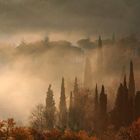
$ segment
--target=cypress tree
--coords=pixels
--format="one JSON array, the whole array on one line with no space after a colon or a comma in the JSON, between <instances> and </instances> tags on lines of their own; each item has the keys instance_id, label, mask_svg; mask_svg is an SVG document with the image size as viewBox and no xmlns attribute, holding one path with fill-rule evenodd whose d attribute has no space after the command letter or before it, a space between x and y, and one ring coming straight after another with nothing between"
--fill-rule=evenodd
<instances>
[{"instance_id":1,"label":"cypress tree","mask_svg":"<svg viewBox=\"0 0 140 140\"><path fill-rule=\"evenodd\" d=\"M73 122L74 124L73 117L74 114L73 109L73 96L71 91L70 96L69 109L69 127L72 131L74 129L74 125Z\"/></svg>"},{"instance_id":2,"label":"cypress tree","mask_svg":"<svg viewBox=\"0 0 140 140\"><path fill-rule=\"evenodd\" d=\"M98 94L98 88L96 83L95 92L94 105L94 109L96 113L99 107Z\"/></svg>"},{"instance_id":3,"label":"cypress tree","mask_svg":"<svg viewBox=\"0 0 140 140\"><path fill-rule=\"evenodd\" d=\"M100 96L99 100L101 101L99 102L100 108L100 114L104 116L106 115L107 111L107 95L105 94L105 90L103 84L102 87Z\"/></svg>"},{"instance_id":4,"label":"cypress tree","mask_svg":"<svg viewBox=\"0 0 140 140\"><path fill-rule=\"evenodd\" d=\"M59 110L59 125L60 129L65 130L67 126L67 109L66 104L65 89L64 82L64 78L62 78L61 91L60 99Z\"/></svg>"},{"instance_id":5,"label":"cypress tree","mask_svg":"<svg viewBox=\"0 0 140 140\"><path fill-rule=\"evenodd\" d=\"M77 77L75 77L74 86L74 91L73 89L74 97L75 98L77 98L79 89L78 86Z\"/></svg>"},{"instance_id":6,"label":"cypress tree","mask_svg":"<svg viewBox=\"0 0 140 140\"><path fill-rule=\"evenodd\" d=\"M133 63L131 59L130 64L130 69L129 82L129 97L132 98L133 101L135 97L135 82L133 68Z\"/></svg>"},{"instance_id":7,"label":"cypress tree","mask_svg":"<svg viewBox=\"0 0 140 140\"><path fill-rule=\"evenodd\" d=\"M117 94L116 100L115 102L115 106L113 112L113 118L114 116L113 120L116 127L116 128L120 128L122 126L127 126L129 123L129 118L128 120L129 116L128 117L129 113L129 109L128 96L128 91L126 79L126 75L124 76L124 80L123 84L121 83L118 89Z\"/></svg>"},{"instance_id":8,"label":"cypress tree","mask_svg":"<svg viewBox=\"0 0 140 140\"><path fill-rule=\"evenodd\" d=\"M76 76L75 78L73 92L73 106L76 106L78 102L79 94L79 90L77 78Z\"/></svg>"},{"instance_id":9,"label":"cypress tree","mask_svg":"<svg viewBox=\"0 0 140 140\"><path fill-rule=\"evenodd\" d=\"M128 122L131 123L132 123L132 122L134 119L134 107L135 93L135 82L133 68L133 63L134 62L130 61L130 68L129 83L129 90L128 88L129 92L128 90L129 95L127 96L129 96L128 103L129 112L128 117Z\"/></svg>"},{"instance_id":10,"label":"cypress tree","mask_svg":"<svg viewBox=\"0 0 140 140\"><path fill-rule=\"evenodd\" d=\"M97 56L97 67L98 65L97 69L98 67L97 72L98 76L97 81L101 83L102 81L103 83L103 79L104 73L103 75L104 71L104 68L105 70L104 66L103 62L104 64L103 59L104 61L103 56L103 45L102 41L101 36L99 36L98 43Z\"/></svg>"},{"instance_id":11,"label":"cypress tree","mask_svg":"<svg viewBox=\"0 0 140 140\"><path fill-rule=\"evenodd\" d=\"M79 116L80 110L79 112L81 105L80 107L80 102L79 89L77 79L76 77L74 82L73 97L73 117L72 115L73 121L73 128L74 130L78 130L79 128L79 119L80 121Z\"/></svg>"},{"instance_id":12,"label":"cypress tree","mask_svg":"<svg viewBox=\"0 0 140 140\"><path fill-rule=\"evenodd\" d=\"M125 109L124 94L124 88L122 84L121 83L118 89L117 95L115 103L115 116L114 114L115 118L114 119L116 128L121 128L119 127L124 126L124 113L126 113L126 110L123 109Z\"/></svg>"},{"instance_id":13,"label":"cypress tree","mask_svg":"<svg viewBox=\"0 0 140 140\"><path fill-rule=\"evenodd\" d=\"M99 128L98 124L99 126L98 120L99 122L98 118L99 120L99 103L98 90L97 84L96 83L95 91L94 104L94 115L93 113L94 117L94 123L93 121L95 130L97 133L99 130L99 129L98 126Z\"/></svg>"},{"instance_id":14,"label":"cypress tree","mask_svg":"<svg viewBox=\"0 0 140 140\"><path fill-rule=\"evenodd\" d=\"M135 119L137 120L140 116L140 91L137 91L135 99Z\"/></svg>"},{"instance_id":15,"label":"cypress tree","mask_svg":"<svg viewBox=\"0 0 140 140\"><path fill-rule=\"evenodd\" d=\"M55 126L55 110L56 110L55 106L55 102L53 96L53 91L51 90L51 86L50 84L47 92L46 103L46 109L45 113L46 119L46 125L47 129L53 129Z\"/></svg>"},{"instance_id":16,"label":"cypress tree","mask_svg":"<svg viewBox=\"0 0 140 140\"><path fill-rule=\"evenodd\" d=\"M98 47L101 48L102 48L102 41L101 36L99 36L98 43Z\"/></svg>"},{"instance_id":17,"label":"cypress tree","mask_svg":"<svg viewBox=\"0 0 140 140\"><path fill-rule=\"evenodd\" d=\"M124 77L123 90L123 95L122 96L123 100L122 98L122 103L123 113L122 111L123 115L123 125L126 126L129 124L128 119L129 112L128 105L129 107L128 100L128 89L126 79L126 74Z\"/></svg>"},{"instance_id":18,"label":"cypress tree","mask_svg":"<svg viewBox=\"0 0 140 140\"><path fill-rule=\"evenodd\" d=\"M103 84L102 87L99 100L99 130L100 132L98 133L101 133L105 130L107 121L107 95L105 94L105 90Z\"/></svg>"}]
</instances>

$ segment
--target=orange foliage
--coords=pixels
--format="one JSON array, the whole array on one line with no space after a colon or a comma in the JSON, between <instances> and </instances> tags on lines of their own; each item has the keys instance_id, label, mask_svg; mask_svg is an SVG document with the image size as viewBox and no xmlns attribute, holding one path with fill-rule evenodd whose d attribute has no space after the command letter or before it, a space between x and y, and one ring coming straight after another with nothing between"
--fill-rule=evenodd
<instances>
[{"instance_id":1,"label":"orange foliage","mask_svg":"<svg viewBox=\"0 0 140 140\"><path fill-rule=\"evenodd\" d=\"M14 128L11 135L13 135L11 136L17 140L31 140L32 138L31 134L29 130L29 129L22 127L18 127Z\"/></svg>"},{"instance_id":2,"label":"orange foliage","mask_svg":"<svg viewBox=\"0 0 140 140\"><path fill-rule=\"evenodd\" d=\"M130 136L135 140L140 140L140 118L135 122L134 122L130 128L129 127Z\"/></svg>"},{"instance_id":3,"label":"orange foliage","mask_svg":"<svg viewBox=\"0 0 140 140\"><path fill-rule=\"evenodd\" d=\"M4 121L0 121L0 140L4 139L5 140L11 139L14 140L98 140L94 137L90 137L86 131L82 131L76 132L70 130L66 130L63 132L60 131L56 129L54 129L50 131L43 131L45 132L37 131L37 130L24 127L16 127L16 122L15 124L14 119L9 119Z\"/></svg>"},{"instance_id":4,"label":"orange foliage","mask_svg":"<svg viewBox=\"0 0 140 140\"><path fill-rule=\"evenodd\" d=\"M137 121L133 122L131 126L127 128L125 128L121 130L120 130L119 134L120 140L140 140L140 117Z\"/></svg>"},{"instance_id":5,"label":"orange foliage","mask_svg":"<svg viewBox=\"0 0 140 140\"><path fill-rule=\"evenodd\" d=\"M55 130L43 132L42 134L37 132L36 133L35 135L35 130L33 135L37 138L35 139L44 140L97 140L96 137L90 137L85 131L75 132L70 130L66 130L63 132L62 132L58 130L54 129Z\"/></svg>"},{"instance_id":6,"label":"orange foliage","mask_svg":"<svg viewBox=\"0 0 140 140\"><path fill-rule=\"evenodd\" d=\"M87 133L88 132L82 131L81 130L78 134L78 135L80 139L81 140L96 140L96 137L89 137Z\"/></svg>"},{"instance_id":7,"label":"orange foliage","mask_svg":"<svg viewBox=\"0 0 140 140\"><path fill-rule=\"evenodd\" d=\"M53 130L45 132L44 131L44 136L45 140L54 139L59 139L61 136L62 135L60 131L55 129L53 129Z\"/></svg>"}]
</instances>

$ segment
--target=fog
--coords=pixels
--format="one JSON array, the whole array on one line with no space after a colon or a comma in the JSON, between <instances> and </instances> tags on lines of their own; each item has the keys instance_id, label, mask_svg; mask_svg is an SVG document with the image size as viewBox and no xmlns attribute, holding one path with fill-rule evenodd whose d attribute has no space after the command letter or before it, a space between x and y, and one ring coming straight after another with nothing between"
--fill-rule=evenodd
<instances>
[{"instance_id":1,"label":"fog","mask_svg":"<svg viewBox=\"0 0 140 140\"><path fill-rule=\"evenodd\" d=\"M91 89L94 90L96 82L100 88L103 83L105 85L106 93L108 94L109 106L113 103L115 98L117 89L120 82L122 82L125 74L127 74L127 80L129 77L129 63L132 58L134 63L135 73L136 86L137 90L140 88L139 84L140 80L140 76L139 72L140 68L139 55L138 51L130 46L126 48L125 43L123 47L119 40L114 44L109 44L104 42L102 53L103 57L103 64L102 71L97 59L99 55L96 39L94 42L88 39L83 39L82 42L84 45L78 43L74 46L73 43L63 40L64 41L50 41L46 39L42 40L31 43L27 43L23 42L18 46L10 47L12 46L4 46L0 48L0 118L14 117L19 123L27 124L28 122L31 110L38 104L41 103L45 105L46 92L48 88L49 84L52 84L52 88L54 92L54 97L56 101L56 107L59 103L59 101L61 82L62 77L66 78L65 79L65 83L67 102L69 101L69 95L71 90L73 90L73 85L75 77L79 78L78 79L79 87L84 87L85 61L87 57L90 61L92 76L89 80L91 84ZM136 50L137 54L133 55Z\"/></svg>"},{"instance_id":2,"label":"fog","mask_svg":"<svg viewBox=\"0 0 140 140\"><path fill-rule=\"evenodd\" d=\"M49 84L51 84L54 92L54 96L56 100L56 106L58 105L59 95L60 95L61 79L63 75L67 80L66 85L71 87L73 83L72 83L76 75L80 80L82 76L81 70L83 69L82 61L83 57L81 52L75 52L75 50L70 52L66 51L70 48L58 49L57 47L43 52L40 52L41 45L39 49L34 45L36 52L32 51L30 48L32 48L32 44L28 49L24 46L22 46L15 48L6 49L6 47L1 48L1 52L0 56L1 58L0 63L0 82L1 86L0 91L0 117L2 118L13 117L17 120L22 121L24 124L28 121L31 110L39 103L45 104L46 92L48 88ZM76 55L76 54L79 54L78 59ZM67 92L67 97L69 94ZM67 46L70 47L72 46ZM29 48L29 52L28 51Z\"/></svg>"}]
</instances>

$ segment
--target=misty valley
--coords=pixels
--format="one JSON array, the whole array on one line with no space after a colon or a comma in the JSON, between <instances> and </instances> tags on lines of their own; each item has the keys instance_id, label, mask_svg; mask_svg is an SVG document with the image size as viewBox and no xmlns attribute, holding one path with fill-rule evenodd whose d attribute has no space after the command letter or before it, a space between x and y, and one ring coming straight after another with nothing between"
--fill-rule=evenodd
<instances>
[{"instance_id":1,"label":"misty valley","mask_svg":"<svg viewBox=\"0 0 140 140\"><path fill-rule=\"evenodd\" d=\"M140 84L140 41L135 35L131 35L118 39L113 34L111 38L105 39L100 36L94 40L87 38L80 39L74 44L66 40L52 41L47 37L44 39L30 43L23 41L18 45L14 47L9 45L0 47L0 82L1 86L0 91L0 116L2 120L0 123L0 138L5 139L42 140L62 140L99 140L109 140L113 139L120 140L127 139L125 140L134 139L139 140L140 136Z\"/></svg>"}]
</instances>

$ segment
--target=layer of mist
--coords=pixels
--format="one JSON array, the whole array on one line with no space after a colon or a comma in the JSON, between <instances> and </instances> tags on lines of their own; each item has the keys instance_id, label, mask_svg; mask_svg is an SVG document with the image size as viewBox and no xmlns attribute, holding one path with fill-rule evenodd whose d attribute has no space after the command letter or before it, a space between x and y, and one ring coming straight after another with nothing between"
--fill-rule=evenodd
<instances>
[{"instance_id":1,"label":"layer of mist","mask_svg":"<svg viewBox=\"0 0 140 140\"><path fill-rule=\"evenodd\" d=\"M111 40L103 40L103 46L102 51L103 59L102 76L101 73L101 68L98 63L97 58L99 57L97 41L95 40L94 42L89 39L82 39L77 42L77 45L73 45L71 42L65 41L49 41L47 37L45 40L39 41L32 43L28 43L22 42L19 46L15 47L1 45L0 52L0 114L0 118L14 117L15 119L24 124L28 122L29 117L30 113L34 106L40 103L46 104L45 103L46 92L49 84L52 84L52 88L54 92L54 96L56 101L56 106L58 106L59 101L61 81L62 77L64 77L65 81L67 101L69 100L69 95L71 90L73 90L73 86L74 78L77 77L78 81L80 87L84 87L84 76L86 59L87 57L90 61L92 76L88 81L93 83L90 88L94 90L96 82L100 87L102 83L105 85L106 91L109 97L110 105L112 104L116 95L116 90L120 81L122 81L124 74L127 74L127 80L129 75L129 63L132 58L134 65L136 85L137 91L140 87L139 85L140 81L140 60L139 62L140 54L140 44L139 40L131 40L135 38L131 36L122 39L114 42L113 44Z\"/></svg>"}]
</instances>

